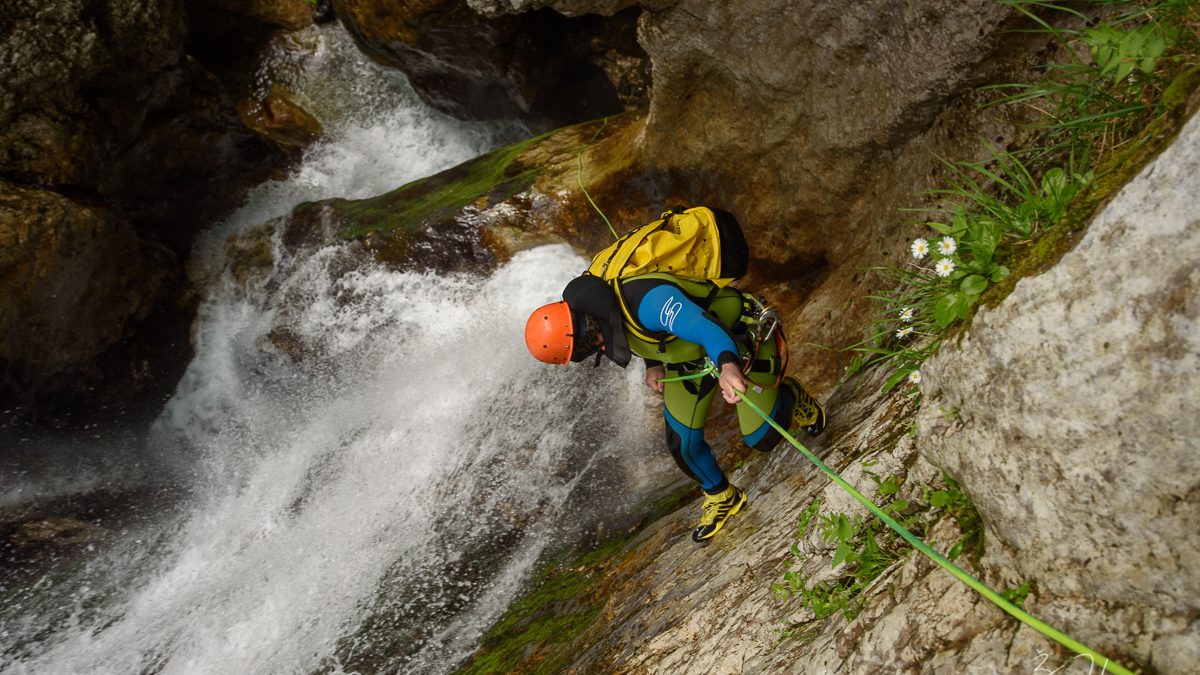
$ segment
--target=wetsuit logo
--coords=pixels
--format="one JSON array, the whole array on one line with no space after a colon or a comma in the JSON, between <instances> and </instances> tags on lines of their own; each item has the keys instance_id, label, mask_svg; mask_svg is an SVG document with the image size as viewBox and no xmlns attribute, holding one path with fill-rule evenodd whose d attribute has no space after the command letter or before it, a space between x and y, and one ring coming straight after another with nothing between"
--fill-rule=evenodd
<instances>
[{"instance_id":1,"label":"wetsuit logo","mask_svg":"<svg viewBox=\"0 0 1200 675\"><path fill-rule=\"evenodd\" d=\"M675 300L672 294L664 304L660 313L660 323L669 331L673 331L673 324L683 307L681 302Z\"/></svg>"}]
</instances>

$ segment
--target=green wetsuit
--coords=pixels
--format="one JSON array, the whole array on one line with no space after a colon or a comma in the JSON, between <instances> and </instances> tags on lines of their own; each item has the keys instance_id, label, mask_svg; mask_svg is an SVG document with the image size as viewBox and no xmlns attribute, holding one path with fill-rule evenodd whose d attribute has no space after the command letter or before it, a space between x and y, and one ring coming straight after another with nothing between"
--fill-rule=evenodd
<instances>
[{"instance_id":1,"label":"green wetsuit","mask_svg":"<svg viewBox=\"0 0 1200 675\"><path fill-rule=\"evenodd\" d=\"M663 363L669 378L693 374L703 369L706 356L715 363L745 362L753 346L742 321L749 302L738 289L727 287L714 291L712 284L679 279L665 274L649 274L622 281L622 295L630 315L637 319L639 332L675 337L664 342L643 340L626 323L625 332L631 351L653 363ZM664 414L668 446L677 464L707 492L716 494L729 485L702 433L707 415L718 388L714 377L664 382ZM790 423L794 397L787 388L777 386L784 365L774 340L768 340L756 349L747 378L749 386L745 396L762 409L771 412L771 417L785 429ZM782 437L746 404L739 402L736 407L742 436L748 445L764 452L773 449Z\"/></svg>"}]
</instances>

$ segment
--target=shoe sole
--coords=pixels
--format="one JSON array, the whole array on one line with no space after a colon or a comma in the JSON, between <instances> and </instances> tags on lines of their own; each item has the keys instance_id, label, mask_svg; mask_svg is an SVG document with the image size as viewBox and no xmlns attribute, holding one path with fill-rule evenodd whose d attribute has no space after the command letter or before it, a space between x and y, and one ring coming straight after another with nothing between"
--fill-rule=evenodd
<instances>
[{"instance_id":1,"label":"shoe sole","mask_svg":"<svg viewBox=\"0 0 1200 675\"><path fill-rule=\"evenodd\" d=\"M796 402L793 406L798 406L801 399L805 399L810 402L817 409L817 419L814 423L801 427L809 437L817 437L823 432L827 425L827 415L823 406L800 385L799 381L789 375L785 381L786 385L791 389Z\"/></svg>"}]
</instances>

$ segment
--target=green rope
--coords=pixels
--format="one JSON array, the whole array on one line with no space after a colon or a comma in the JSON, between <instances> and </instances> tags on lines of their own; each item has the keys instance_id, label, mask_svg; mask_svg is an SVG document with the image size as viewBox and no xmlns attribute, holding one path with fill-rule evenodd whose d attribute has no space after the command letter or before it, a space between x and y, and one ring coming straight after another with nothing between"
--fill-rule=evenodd
<instances>
[{"instance_id":1,"label":"green rope","mask_svg":"<svg viewBox=\"0 0 1200 675\"><path fill-rule=\"evenodd\" d=\"M594 143L606 126L608 117L605 117L600 128L596 132L591 140L588 144L580 148L577 157L578 164L577 175L577 180L580 188L591 205L601 217L609 228L615 239L619 239L619 237L609 220L593 200L585 186L582 179L583 165L582 155L584 151Z\"/></svg>"},{"instance_id":2,"label":"green rope","mask_svg":"<svg viewBox=\"0 0 1200 675\"><path fill-rule=\"evenodd\" d=\"M1021 609L944 557L906 529L847 482L798 441L793 436L753 402L735 390L740 401L744 402L837 484L918 550L1009 614L1062 645L1092 660L1093 665L1101 661L1103 669L1116 675L1134 675L1128 669L1080 643ZM687 376L659 379L659 383L691 379L710 374L716 375L717 369L710 361L704 370Z\"/></svg>"},{"instance_id":3,"label":"green rope","mask_svg":"<svg viewBox=\"0 0 1200 675\"><path fill-rule=\"evenodd\" d=\"M738 398L750 407L837 484L911 544L935 562L1008 613L1058 643L1092 660L1093 665L1100 662L1104 670L1117 675L1134 675L1128 669L1082 644L1026 612L951 562L907 530L847 482L800 443L760 408L737 391Z\"/></svg>"},{"instance_id":4,"label":"green rope","mask_svg":"<svg viewBox=\"0 0 1200 675\"><path fill-rule=\"evenodd\" d=\"M691 374L668 378L662 378L657 380L657 382L664 383L689 380L697 379L710 374L716 375L717 371L716 367L710 360L706 360L706 364L705 368L697 372Z\"/></svg>"}]
</instances>

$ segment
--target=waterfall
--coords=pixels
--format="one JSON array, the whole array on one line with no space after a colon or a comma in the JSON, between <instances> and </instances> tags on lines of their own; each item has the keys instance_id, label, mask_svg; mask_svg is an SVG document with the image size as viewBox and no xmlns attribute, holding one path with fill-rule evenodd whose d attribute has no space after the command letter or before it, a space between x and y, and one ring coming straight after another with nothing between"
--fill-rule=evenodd
<instances>
[{"instance_id":1,"label":"waterfall","mask_svg":"<svg viewBox=\"0 0 1200 675\"><path fill-rule=\"evenodd\" d=\"M459 123L426 109L399 76L363 60L339 28L320 28L309 34L318 44L299 77L328 131L288 179L264 184L197 249L211 283L195 328L196 354L174 396L134 453L147 465L127 479L161 487L169 496L145 501L90 553L27 582L0 586L0 672L25 673L448 672L508 605L543 553L625 508L674 470L660 446L661 423L635 369L551 368L530 359L520 336L529 310L554 298L585 262L564 245L523 252L488 276L397 271L359 261L347 264L348 249L335 243L302 252L285 252L273 241L275 264L261 278L240 281L223 260L224 239L288 212L297 202L332 197L364 198L463 161L522 131L513 125ZM66 481L54 489L93 490L91 483Z\"/></svg>"}]
</instances>

